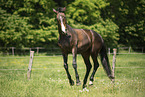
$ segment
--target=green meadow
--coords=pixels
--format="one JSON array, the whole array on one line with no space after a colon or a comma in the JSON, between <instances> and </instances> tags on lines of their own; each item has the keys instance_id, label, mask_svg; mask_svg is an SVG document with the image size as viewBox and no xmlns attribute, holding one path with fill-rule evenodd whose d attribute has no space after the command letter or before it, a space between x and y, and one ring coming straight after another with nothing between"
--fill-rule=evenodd
<instances>
[{"instance_id":1,"label":"green meadow","mask_svg":"<svg viewBox=\"0 0 145 97\"><path fill-rule=\"evenodd\" d=\"M117 55L116 57L115 80L115 84L112 83L106 75L103 69L101 64L97 71L95 76L94 85L90 87L88 85L87 90L88 88L89 92L85 91L81 92L82 88L82 84L79 86L73 85L75 86L70 86L67 78L66 73L63 67L63 61L62 56L34 56L33 65L32 67L31 78L30 80L27 80L27 72L29 61L29 56L0 56L0 96L3 97L145 97L145 54L125 54L123 55ZM83 61L82 57L79 55L77 57L78 71L81 81L83 84L83 79L85 75L86 68ZM68 59L70 75L71 74L74 81L75 81L75 73L72 66L72 57L73 56L69 55L69 61ZM110 63L112 67L112 60L113 56L109 55ZM98 57L99 62L100 64L100 61Z\"/></svg>"}]
</instances>

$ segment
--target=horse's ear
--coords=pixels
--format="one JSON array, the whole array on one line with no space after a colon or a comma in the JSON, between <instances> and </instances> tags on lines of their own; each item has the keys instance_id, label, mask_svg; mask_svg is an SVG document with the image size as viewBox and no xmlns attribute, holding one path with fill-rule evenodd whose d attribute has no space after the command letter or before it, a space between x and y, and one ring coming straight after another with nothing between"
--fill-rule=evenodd
<instances>
[{"instance_id":1,"label":"horse's ear","mask_svg":"<svg viewBox=\"0 0 145 97\"><path fill-rule=\"evenodd\" d=\"M53 12L57 13L59 12L54 9L53 10L53 11Z\"/></svg>"}]
</instances>

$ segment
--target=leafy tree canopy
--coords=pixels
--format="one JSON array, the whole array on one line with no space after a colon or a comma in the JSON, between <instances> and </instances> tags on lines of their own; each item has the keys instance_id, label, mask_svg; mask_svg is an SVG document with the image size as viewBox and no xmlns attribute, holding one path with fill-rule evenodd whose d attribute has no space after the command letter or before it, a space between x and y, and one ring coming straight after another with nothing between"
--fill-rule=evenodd
<instances>
[{"instance_id":1,"label":"leafy tree canopy","mask_svg":"<svg viewBox=\"0 0 145 97\"><path fill-rule=\"evenodd\" d=\"M12 47L10 46L18 47L34 47L38 46L49 47L56 46L58 35L57 27L57 23L55 17L55 13L53 13L52 8L62 7L66 6L66 13L68 24L74 28L87 29L91 29L95 31L101 35L104 39L108 47L115 47L120 45L129 46L138 46L140 47L145 45L145 25L144 21L145 11L144 13L145 7L145 0L65 0L67 1L61 0L1 0L0 3L0 47Z\"/></svg>"}]
</instances>

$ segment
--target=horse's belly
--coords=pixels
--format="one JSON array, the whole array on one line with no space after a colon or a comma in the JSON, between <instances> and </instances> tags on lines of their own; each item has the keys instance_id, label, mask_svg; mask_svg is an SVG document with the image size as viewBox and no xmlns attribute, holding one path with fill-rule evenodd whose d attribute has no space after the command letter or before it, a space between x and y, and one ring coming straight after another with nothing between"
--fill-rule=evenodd
<instances>
[{"instance_id":1,"label":"horse's belly","mask_svg":"<svg viewBox=\"0 0 145 97\"><path fill-rule=\"evenodd\" d=\"M82 39L84 40L79 40L78 44L78 48L77 49L79 53L86 51L91 47L91 42L87 39Z\"/></svg>"},{"instance_id":2,"label":"horse's belly","mask_svg":"<svg viewBox=\"0 0 145 97\"><path fill-rule=\"evenodd\" d=\"M78 46L78 50L77 48L78 53L84 52L88 50L90 47L90 45L88 44L86 44L82 46Z\"/></svg>"}]
</instances>

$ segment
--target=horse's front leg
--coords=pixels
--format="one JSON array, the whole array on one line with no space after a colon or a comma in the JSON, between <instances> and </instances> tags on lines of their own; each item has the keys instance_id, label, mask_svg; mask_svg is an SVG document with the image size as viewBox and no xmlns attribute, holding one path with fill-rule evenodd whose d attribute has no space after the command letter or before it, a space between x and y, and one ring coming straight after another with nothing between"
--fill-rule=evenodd
<instances>
[{"instance_id":1,"label":"horse's front leg","mask_svg":"<svg viewBox=\"0 0 145 97\"><path fill-rule=\"evenodd\" d=\"M68 66L67 62L68 54L63 54L64 65L65 71L66 69L67 76L69 80L70 85L74 85L74 82L71 78L71 76L68 70Z\"/></svg>"},{"instance_id":2,"label":"horse's front leg","mask_svg":"<svg viewBox=\"0 0 145 97\"><path fill-rule=\"evenodd\" d=\"M75 48L72 49L73 59L73 63L72 64L75 71L76 81L76 85L81 85L81 82L80 82L78 73L77 68L77 64L76 60L77 54L77 49Z\"/></svg>"}]
</instances>

